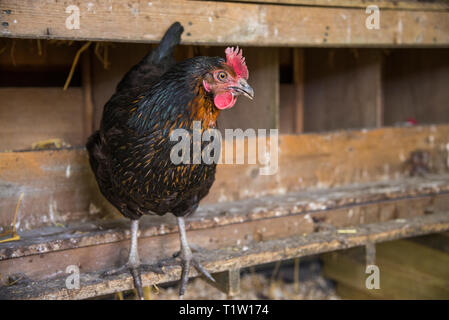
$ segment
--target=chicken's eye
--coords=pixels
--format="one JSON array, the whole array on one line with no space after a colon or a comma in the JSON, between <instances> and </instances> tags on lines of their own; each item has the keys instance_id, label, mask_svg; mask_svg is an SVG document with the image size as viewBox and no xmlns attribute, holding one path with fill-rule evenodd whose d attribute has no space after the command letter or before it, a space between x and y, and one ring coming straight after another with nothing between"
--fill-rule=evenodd
<instances>
[{"instance_id":1,"label":"chicken's eye","mask_svg":"<svg viewBox=\"0 0 449 320\"><path fill-rule=\"evenodd\" d=\"M222 81L223 81L227 78L227 74L224 72L222 71L217 74L217 78Z\"/></svg>"}]
</instances>

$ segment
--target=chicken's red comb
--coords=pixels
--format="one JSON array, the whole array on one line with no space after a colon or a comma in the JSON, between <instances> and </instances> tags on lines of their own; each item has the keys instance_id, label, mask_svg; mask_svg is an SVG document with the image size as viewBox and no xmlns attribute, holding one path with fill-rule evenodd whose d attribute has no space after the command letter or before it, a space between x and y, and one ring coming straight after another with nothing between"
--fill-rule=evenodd
<instances>
[{"instance_id":1,"label":"chicken's red comb","mask_svg":"<svg viewBox=\"0 0 449 320\"><path fill-rule=\"evenodd\" d=\"M242 50L237 47L236 49L229 47L225 50L225 51L227 62L226 60L226 64L230 66L235 71L236 75L243 78L248 79L248 70L246 64L245 59L242 54Z\"/></svg>"}]
</instances>

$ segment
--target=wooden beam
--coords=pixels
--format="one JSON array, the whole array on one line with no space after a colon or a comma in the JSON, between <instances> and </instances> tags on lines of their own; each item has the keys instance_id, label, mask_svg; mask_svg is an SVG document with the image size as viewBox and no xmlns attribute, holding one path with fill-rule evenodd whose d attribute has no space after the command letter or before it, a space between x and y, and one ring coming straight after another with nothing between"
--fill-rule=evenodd
<instances>
[{"instance_id":1,"label":"wooden beam","mask_svg":"<svg viewBox=\"0 0 449 320\"><path fill-rule=\"evenodd\" d=\"M411 0L365 0L361 1L355 0L331 0L333 1L325 0L228 0L226 1L244 2L253 3L293 5L302 6L342 7L347 8L365 8L371 5L375 5L382 9L418 10L449 10L449 3L444 0L429 1Z\"/></svg>"},{"instance_id":2,"label":"wooden beam","mask_svg":"<svg viewBox=\"0 0 449 320\"><path fill-rule=\"evenodd\" d=\"M112 1L99 1L94 4L85 0L79 1L80 29L68 29L65 23L70 14L65 12L67 4L56 0L48 1L20 2L12 0L3 0L0 5L2 20L1 32L3 37L26 38L59 39L142 42L158 42L169 25L178 20L184 25L183 43L188 44L250 45L255 46L424 46L449 46L449 11L421 11L387 10L381 11L380 28L376 30L366 29L365 22L367 15L363 9L287 6L282 5L239 3L204 1L186 1L178 0L159 2L151 2L151 7L147 2L135 0L124 2L116 0Z\"/></svg>"},{"instance_id":3,"label":"wooden beam","mask_svg":"<svg viewBox=\"0 0 449 320\"><path fill-rule=\"evenodd\" d=\"M299 48L293 48L293 77L295 88L295 110L294 123L295 133L300 133L304 131L304 50Z\"/></svg>"},{"instance_id":4,"label":"wooden beam","mask_svg":"<svg viewBox=\"0 0 449 320\"><path fill-rule=\"evenodd\" d=\"M318 232L307 236L297 235L285 238L251 243L243 250L237 246L232 246L211 251L201 257L205 267L212 273L222 272L230 269L237 264L243 267L321 253L365 245L368 241L377 243L432 233L442 232L449 230L449 213L441 213L401 220L358 226L355 233L341 234L334 230ZM132 289L132 278L127 273L105 279L100 272L94 273L81 272L80 277L81 288L72 290L66 289L64 275L51 279L39 281L27 280L17 281L14 285L0 287L0 298L5 299L82 299ZM151 272L144 272L142 276L144 286L171 281L179 279L180 273L180 267L170 267L165 269L165 274L155 274ZM190 276L197 276L197 272L193 269Z\"/></svg>"}]
</instances>

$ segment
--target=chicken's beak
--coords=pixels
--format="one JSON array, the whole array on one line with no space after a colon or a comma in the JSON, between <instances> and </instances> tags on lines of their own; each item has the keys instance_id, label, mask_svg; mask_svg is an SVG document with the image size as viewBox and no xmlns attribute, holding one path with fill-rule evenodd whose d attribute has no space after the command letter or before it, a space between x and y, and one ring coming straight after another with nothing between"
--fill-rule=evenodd
<instances>
[{"instance_id":1,"label":"chicken's beak","mask_svg":"<svg viewBox=\"0 0 449 320\"><path fill-rule=\"evenodd\" d=\"M254 97L254 92L253 88L249 85L245 79L241 79L239 80L239 84L240 85L231 87L234 90L235 94L240 95L240 94L245 96L252 100Z\"/></svg>"}]
</instances>

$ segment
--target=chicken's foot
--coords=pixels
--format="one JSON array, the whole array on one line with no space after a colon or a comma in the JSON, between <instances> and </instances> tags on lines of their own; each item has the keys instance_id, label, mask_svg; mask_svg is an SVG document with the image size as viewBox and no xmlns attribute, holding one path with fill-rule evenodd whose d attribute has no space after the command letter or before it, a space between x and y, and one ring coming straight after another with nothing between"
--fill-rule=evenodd
<instances>
[{"instance_id":1,"label":"chicken's foot","mask_svg":"<svg viewBox=\"0 0 449 320\"><path fill-rule=\"evenodd\" d=\"M177 217L180 238L181 248L179 256L181 260L182 271L181 276L179 294L179 298L182 299L184 295L188 280L188 276L190 269L192 265L202 274L210 281L215 282L215 280L210 274L193 255L190 247L187 241L186 233L185 228L185 222L183 217Z\"/></svg>"},{"instance_id":2,"label":"chicken's foot","mask_svg":"<svg viewBox=\"0 0 449 320\"><path fill-rule=\"evenodd\" d=\"M146 271L152 271L159 274L163 273L163 269L155 265L141 264L138 252L138 220L132 220L131 225L131 241L129 254L127 263L121 267L106 271L102 276L109 276L129 271L133 277L134 283L139 299L143 300L144 298L142 286L141 275L140 270L143 269Z\"/></svg>"}]
</instances>

